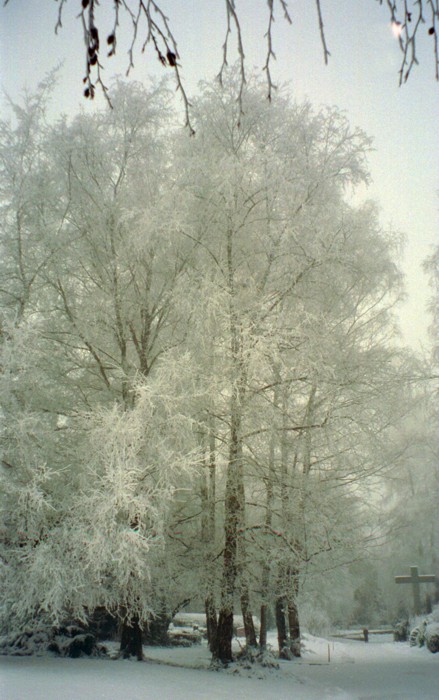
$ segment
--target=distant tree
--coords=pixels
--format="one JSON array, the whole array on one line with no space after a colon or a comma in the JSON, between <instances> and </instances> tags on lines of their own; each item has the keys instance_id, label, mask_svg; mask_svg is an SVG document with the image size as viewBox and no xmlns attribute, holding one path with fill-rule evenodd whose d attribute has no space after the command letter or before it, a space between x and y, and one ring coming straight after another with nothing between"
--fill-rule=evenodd
<instances>
[{"instance_id":1,"label":"distant tree","mask_svg":"<svg viewBox=\"0 0 439 700\"><path fill-rule=\"evenodd\" d=\"M437 371L439 364L439 245L424 263L424 268L429 277L430 286L432 291L429 307L432 319L430 327L430 335L433 345L433 362Z\"/></svg>"},{"instance_id":2,"label":"distant tree","mask_svg":"<svg viewBox=\"0 0 439 700\"><path fill-rule=\"evenodd\" d=\"M134 51L136 43L141 43L143 52L150 45L161 64L172 69L186 110L186 124L192 133L190 104L180 72L180 61L185 59L179 55L177 33L160 0L105 0L70 0L78 6L78 19L82 21L86 58L86 73L84 79L84 97L93 99L97 85L109 100L109 93L101 75L105 56L109 58L116 54L120 16L124 13L132 24L131 42L128 48L129 60L128 73L134 66ZM385 5L395 35L398 39L402 57L399 82L404 83L409 77L414 66L418 64L417 47L424 32L432 38L436 77L439 80L439 47L438 42L439 20L439 9L436 0L377 0L380 5ZM218 75L220 82L228 63L231 35L235 33L239 64L240 81L237 90L238 101L242 108L242 96L246 78L245 46L241 29L242 16L235 0L224 0L226 22L222 64ZM272 60L276 58L273 31L275 19L278 12L291 25L293 20L286 0L268 0L265 40L266 59L262 70L266 73L267 95L270 100L275 87L271 73ZM317 27L321 39L324 61L328 63L330 53L325 35L322 0L315 0ZM103 36L103 11L112 15L112 30ZM60 0L58 6L58 17L55 32L62 28L63 10L68 0ZM4 5L8 4L11 0L5 0Z\"/></svg>"}]
</instances>

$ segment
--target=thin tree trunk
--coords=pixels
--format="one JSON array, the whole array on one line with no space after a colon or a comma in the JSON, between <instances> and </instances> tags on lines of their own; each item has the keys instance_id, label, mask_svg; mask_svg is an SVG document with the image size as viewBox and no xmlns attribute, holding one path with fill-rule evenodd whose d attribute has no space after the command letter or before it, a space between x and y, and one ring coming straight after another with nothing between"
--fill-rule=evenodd
<instances>
[{"instance_id":1,"label":"thin tree trunk","mask_svg":"<svg viewBox=\"0 0 439 700\"><path fill-rule=\"evenodd\" d=\"M229 663L233 658L232 652L233 622L234 599L237 574L237 556L238 530L241 520L238 483L240 478L238 461L238 444L236 426L233 426L231 441L230 457L227 474L225 501L225 539L223 561L223 572L221 592L221 605L218 622L217 637L214 656L223 663Z\"/></svg>"},{"instance_id":2,"label":"thin tree trunk","mask_svg":"<svg viewBox=\"0 0 439 700\"><path fill-rule=\"evenodd\" d=\"M287 533L289 525L289 472L288 468L289 448L286 438L287 433L288 413L287 411L288 401L287 389L284 389L282 397L282 426L281 449L281 506L283 529ZM275 612L278 640L278 648L279 658L290 659L290 654L288 648L288 631L286 621L287 603L285 594L287 573L284 565L280 565L278 573L278 593L275 604Z\"/></svg>"},{"instance_id":3,"label":"thin tree trunk","mask_svg":"<svg viewBox=\"0 0 439 700\"><path fill-rule=\"evenodd\" d=\"M301 657L300 638L300 628L299 615L297 605L297 598L299 590L299 571L289 569L288 574L289 584L287 597L288 601L288 621L289 627L290 649L291 652L294 657Z\"/></svg>"},{"instance_id":4,"label":"thin tree trunk","mask_svg":"<svg viewBox=\"0 0 439 700\"><path fill-rule=\"evenodd\" d=\"M214 656L224 664L233 660L232 649L234 601L237 575L238 539L239 530L242 526L243 504L242 500L243 488L241 427L242 411L242 404L244 397L244 371L242 355L242 340L235 305L235 296L233 254L233 232L230 228L227 232L227 259L229 303L231 368L230 429L229 456L226 479L225 504L223 572L221 591L221 604L218 622L217 637Z\"/></svg>"},{"instance_id":5,"label":"thin tree trunk","mask_svg":"<svg viewBox=\"0 0 439 700\"><path fill-rule=\"evenodd\" d=\"M300 636L300 626L299 615L297 605L297 598L299 590L299 570L289 567L286 573L287 587L287 609L288 623L289 649L293 657L301 657ZM301 494L300 503L300 515L303 523L305 519L306 497L306 491L305 486L311 471L311 428L309 427L305 431L304 437L302 470L304 481L304 486ZM316 393L316 388L314 384L311 388L304 418L304 426L311 426L314 408L314 404ZM297 552L301 551L301 542L297 541L295 544Z\"/></svg>"},{"instance_id":6,"label":"thin tree trunk","mask_svg":"<svg viewBox=\"0 0 439 700\"><path fill-rule=\"evenodd\" d=\"M278 640L279 658L289 658L288 649L288 642L286 621L285 614L285 600L284 596L278 596L275 602L275 613L277 632Z\"/></svg>"},{"instance_id":7,"label":"thin tree trunk","mask_svg":"<svg viewBox=\"0 0 439 700\"><path fill-rule=\"evenodd\" d=\"M208 493L209 533L209 539L213 547L216 530L216 450L215 427L214 419L211 415L209 418L209 482Z\"/></svg>"},{"instance_id":8,"label":"thin tree trunk","mask_svg":"<svg viewBox=\"0 0 439 700\"><path fill-rule=\"evenodd\" d=\"M253 617L250 606L250 601L248 588L249 587L245 586L240 599L245 633L246 639L246 646L256 648L257 646L257 640Z\"/></svg>"},{"instance_id":9,"label":"thin tree trunk","mask_svg":"<svg viewBox=\"0 0 439 700\"><path fill-rule=\"evenodd\" d=\"M297 658L301 657L300 636L300 627L298 610L295 596L288 601L288 613L289 635L289 647L293 656Z\"/></svg>"},{"instance_id":10,"label":"thin tree trunk","mask_svg":"<svg viewBox=\"0 0 439 700\"><path fill-rule=\"evenodd\" d=\"M238 576L240 580L240 601L246 640L246 646L256 648L257 646L257 638L251 609L249 588L247 570L247 560L245 535L240 527L241 531L238 535L238 559L237 566ZM242 445L239 446L240 477L237 484L238 498L240 505L240 512L241 524L245 525L245 491L242 470Z\"/></svg>"},{"instance_id":11,"label":"thin tree trunk","mask_svg":"<svg viewBox=\"0 0 439 700\"><path fill-rule=\"evenodd\" d=\"M260 610L260 624L259 645L262 651L266 648L267 640L268 618L268 607L266 603L262 603Z\"/></svg>"},{"instance_id":12,"label":"thin tree trunk","mask_svg":"<svg viewBox=\"0 0 439 700\"><path fill-rule=\"evenodd\" d=\"M205 600L206 628L207 626L207 638L210 651L213 655L215 653L217 636L218 630L218 621L214 602L212 594L208 594Z\"/></svg>"},{"instance_id":13,"label":"thin tree trunk","mask_svg":"<svg viewBox=\"0 0 439 700\"><path fill-rule=\"evenodd\" d=\"M206 561L205 596L205 607L207 636L210 652L215 653L218 628L218 620L216 611L214 590L215 584L215 551L215 544L216 494L216 446L213 417L209 416L208 421L208 431L209 439L206 448L208 452L208 461L206 467L205 480L202 489L202 530L201 537L204 544Z\"/></svg>"},{"instance_id":14,"label":"thin tree trunk","mask_svg":"<svg viewBox=\"0 0 439 700\"><path fill-rule=\"evenodd\" d=\"M266 484L265 520L267 544L264 548L264 559L262 567L261 584L261 591L262 601L260 613L261 623L259 645L262 650L266 647L267 639L268 613L268 601L270 586L270 575L271 571L269 563L269 545L268 534L272 526L273 514L274 487L275 475L275 447L278 437L275 415L273 417L273 429L270 438L268 460L268 472ZM280 373L278 367L274 366L273 372L275 388L273 394L273 405L275 414L278 408L279 400Z\"/></svg>"}]
</instances>

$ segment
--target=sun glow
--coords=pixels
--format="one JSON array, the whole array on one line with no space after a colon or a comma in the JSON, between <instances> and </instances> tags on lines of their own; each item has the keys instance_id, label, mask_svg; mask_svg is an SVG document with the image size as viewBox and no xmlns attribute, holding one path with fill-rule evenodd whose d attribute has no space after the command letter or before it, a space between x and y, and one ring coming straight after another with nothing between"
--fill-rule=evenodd
<instances>
[{"instance_id":1,"label":"sun glow","mask_svg":"<svg viewBox=\"0 0 439 700\"><path fill-rule=\"evenodd\" d=\"M400 37L402 33L403 26L400 22L395 21L391 22L391 29L393 34L395 38L400 38Z\"/></svg>"}]
</instances>

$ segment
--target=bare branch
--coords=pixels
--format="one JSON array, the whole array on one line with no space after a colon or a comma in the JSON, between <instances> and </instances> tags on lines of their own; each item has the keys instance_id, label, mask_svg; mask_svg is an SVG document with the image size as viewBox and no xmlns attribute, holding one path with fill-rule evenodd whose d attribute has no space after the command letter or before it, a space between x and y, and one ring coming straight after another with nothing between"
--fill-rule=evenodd
<instances>
[{"instance_id":1,"label":"bare branch","mask_svg":"<svg viewBox=\"0 0 439 700\"><path fill-rule=\"evenodd\" d=\"M272 30L272 26L275 20L274 9L274 0L267 0L269 12L267 32L265 34L267 41L267 49L266 60L262 70L266 73L268 92L267 97L270 102L272 98L272 91L277 87L272 80L270 68L270 63L271 59L277 60L273 49ZM285 21L286 21L291 25L292 21L288 11L286 0L279 0L281 6L283 11Z\"/></svg>"},{"instance_id":2,"label":"bare branch","mask_svg":"<svg viewBox=\"0 0 439 700\"><path fill-rule=\"evenodd\" d=\"M135 64L134 53L137 40L143 30L142 53L151 46L162 66L173 69L176 87L182 98L185 114L185 125L192 136L195 132L191 122L191 106L180 71L180 59L176 39L168 17L162 9L160 0L113 0L112 6L114 22L111 32L105 39L107 58L114 56L116 52L120 13L125 12L132 22L131 39L128 49L128 75ZM423 30L432 38L436 80L439 80L439 0L376 0L381 5L387 7L388 15L402 54L402 59L399 75L400 86L407 81L414 66L418 64L417 44ZM70 0L81 4L78 18L82 20L86 57L86 67L84 80L84 97L93 99L97 86L101 89L110 107L111 103L108 89L103 79L102 42L94 10L100 5L99 0ZM224 0L226 12L226 30L222 51L222 63L217 77L221 85L228 65L230 35L235 31L239 71L238 96L239 114L243 115L243 97L246 81L245 54L240 12L237 8L236 0ZM266 76L267 84L267 97L270 101L276 86L272 79L271 67L272 59L276 60L273 38L273 29L275 18L276 0L266 0L268 7L267 29L265 33L266 47L265 62L262 69ZM326 40L321 0L315 0L324 63L328 64L330 53ZM63 13L67 0L57 0L58 4L55 34L62 28ZM277 0L284 19L287 23L292 24L286 0ZM3 6L9 5L9 0L3 0Z\"/></svg>"},{"instance_id":3,"label":"bare branch","mask_svg":"<svg viewBox=\"0 0 439 700\"><path fill-rule=\"evenodd\" d=\"M243 115L243 108L242 104L243 94L246 82L245 67L245 55L239 18L235 6L235 0L225 0L227 17L227 28L225 40L223 46L223 60L220 71L218 75L218 79L222 87L223 84L223 75L228 65L227 59L228 53L228 44L229 36L231 33L231 23L233 20L237 34L237 47L239 59L240 73L241 78L239 91L237 99L239 106L240 115Z\"/></svg>"},{"instance_id":4,"label":"bare branch","mask_svg":"<svg viewBox=\"0 0 439 700\"><path fill-rule=\"evenodd\" d=\"M270 62L271 58L276 59L275 54L273 50L272 37L272 25L274 21L273 0L267 0L268 5L269 9L269 15L268 28L266 33L267 43L267 52L266 61L263 68L266 74L267 81L268 87L268 92L267 96L270 102L272 98L272 90L277 87L273 84L270 69Z\"/></svg>"},{"instance_id":5,"label":"bare branch","mask_svg":"<svg viewBox=\"0 0 439 700\"><path fill-rule=\"evenodd\" d=\"M391 24L394 34L398 39L399 45L403 56L399 73L400 75L399 82L400 86L407 81L414 66L419 64L417 53L417 39L422 28L426 29L427 33L431 36L434 43L433 49L435 60L435 78L439 81L439 51L438 40L439 18L439 0L414 0L410 3L406 0L385 0L388 10ZM428 27L426 28L426 19L425 15L428 11L429 16ZM383 5L384 0L378 0L379 4Z\"/></svg>"},{"instance_id":6,"label":"bare branch","mask_svg":"<svg viewBox=\"0 0 439 700\"><path fill-rule=\"evenodd\" d=\"M327 47L324 29L323 19L320 0L316 0L316 5L318 14L319 26L321 41L323 49L324 59L326 65L328 65L328 61L330 53Z\"/></svg>"}]
</instances>

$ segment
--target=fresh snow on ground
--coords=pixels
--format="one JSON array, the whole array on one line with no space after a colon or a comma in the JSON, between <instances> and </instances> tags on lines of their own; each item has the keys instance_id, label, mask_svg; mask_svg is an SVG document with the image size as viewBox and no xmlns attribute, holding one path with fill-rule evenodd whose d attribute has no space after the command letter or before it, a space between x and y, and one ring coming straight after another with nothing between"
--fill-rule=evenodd
<instances>
[{"instance_id":1,"label":"fresh snow on ground","mask_svg":"<svg viewBox=\"0 0 439 700\"><path fill-rule=\"evenodd\" d=\"M391 642L390 638L376 637L369 642L329 640L306 636L303 658L292 662L281 662L279 670L257 667L248 668L235 664L222 671L209 670L210 657L205 643L188 648L143 648L148 661L141 663L134 660L80 659L55 658L51 656L37 657L1 657L0 662L0 700L256 700L439 700L439 656L419 648L410 648L407 644Z\"/></svg>"}]
</instances>

